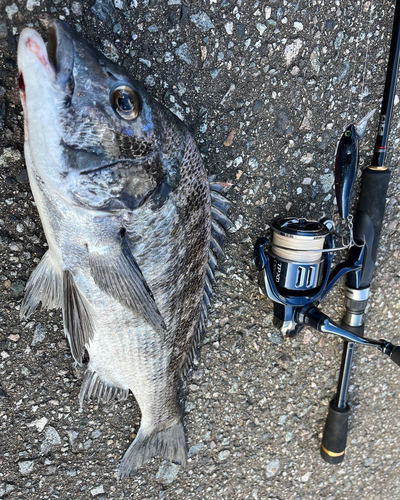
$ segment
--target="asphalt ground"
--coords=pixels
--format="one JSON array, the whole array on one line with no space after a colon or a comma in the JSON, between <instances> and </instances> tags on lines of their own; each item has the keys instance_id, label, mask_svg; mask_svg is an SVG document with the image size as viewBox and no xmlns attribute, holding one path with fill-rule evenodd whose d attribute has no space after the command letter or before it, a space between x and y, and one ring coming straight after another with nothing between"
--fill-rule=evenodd
<instances>
[{"instance_id":1,"label":"asphalt ground","mask_svg":"<svg viewBox=\"0 0 400 500\"><path fill-rule=\"evenodd\" d=\"M259 294L252 255L254 241L265 234L269 221L277 215L337 218L333 182L335 150L344 128L380 106L386 70L394 8L392 1L237 1L125 0L86 2L56 0L0 1L0 266L0 497L31 499L69 498L202 499L399 499L400 370L379 352L365 348L357 349L349 392L351 408L347 449L344 463L334 466L321 461L319 449L329 401L334 395L342 348L341 340L304 329L294 340L284 339L272 324L272 304ZM127 401L108 405L87 404L80 412L77 398L83 374L74 368L58 311L38 313L27 322L20 322L18 311L27 279L45 251L46 242L29 187L23 156L23 120L17 84L16 51L19 31L28 24L42 31L49 17L63 18L89 41L141 80L155 97L185 121L196 138L210 174L233 184L228 196L232 202L231 217L234 223L220 267L200 362L182 387L190 462L185 468L155 458L133 478L117 482L116 468L139 426L140 414L132 396ZM399 260L400 146L399 105L396 97L387 162L392 171L386 214L366 324L366 334L399 343ZM323 310L337 321L342 317L344 304L343 282L323 302ZM374 146L378 114L369 123L360 151L360 168L367 166Z\"/></svg>"}]
</instances>

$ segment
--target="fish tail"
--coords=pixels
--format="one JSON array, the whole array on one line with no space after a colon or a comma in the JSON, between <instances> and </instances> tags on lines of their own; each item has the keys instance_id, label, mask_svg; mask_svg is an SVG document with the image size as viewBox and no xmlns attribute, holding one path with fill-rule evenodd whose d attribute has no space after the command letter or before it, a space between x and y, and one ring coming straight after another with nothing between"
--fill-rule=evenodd
<instances>
[{"instance_id":1,"label":"fish tail","mask_svg":"<svg viewBox=\"0 0 400 500\"><path fill-rule=\"evenodd\" d=\"M118 479L122 479L134 475L141 466L149 460L154 457L160 456L173 462L183 465L187 465L187 451L186 440L183 425L181 419L167 426L165 425L150 428L141 426L135 439L126 452L118 468Z\"/></svg>"}]
</instances>

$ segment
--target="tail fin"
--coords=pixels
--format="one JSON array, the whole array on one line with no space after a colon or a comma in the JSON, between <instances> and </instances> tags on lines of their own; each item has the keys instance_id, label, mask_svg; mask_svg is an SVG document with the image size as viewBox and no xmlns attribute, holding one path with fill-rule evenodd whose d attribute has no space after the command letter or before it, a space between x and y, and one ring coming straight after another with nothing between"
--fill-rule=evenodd
<instances>
[{"instance_id":1,"label":"tail fin","mask_svg":"<svg viewBox=\"0 0 400 500\"><path fill-rule=\"evenodd\" d=\"M141 426L135 439L126 452L122 460L118 470L118 479L120 479L134 475L141 466L150 459L157 456L161 456L172 461L183 465L187 465L187 452L186 441L182 422L178 421L167 427L144 428Z\"/></svg>"}]
</instances>

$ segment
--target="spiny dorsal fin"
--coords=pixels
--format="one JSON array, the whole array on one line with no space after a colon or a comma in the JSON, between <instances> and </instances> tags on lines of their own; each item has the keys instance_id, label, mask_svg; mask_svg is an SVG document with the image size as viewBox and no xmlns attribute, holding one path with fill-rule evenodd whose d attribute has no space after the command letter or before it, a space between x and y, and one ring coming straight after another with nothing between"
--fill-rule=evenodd
<instances>
[{"instance_id":1,"label":"spiny dorsal fin","mask_svg":"<svg viewBox=\"0 0 400 500\"><path fill-rule=\"evenodd\" d=\"M226 214L231 204L222 193L228 189L231 185L230 183L216 182L214 177L209 177L209 182L211 198L211 235L208 266L206 271L205 286L198 325L193 338L193 342L186 359L182 367L181 373L183 377L187 375L193 364L194 359L197 358L201 342L203 338L204 334L205 321L207 316L207 310L210 304L210 298L212 294L212 286L215 279L215 271L217 264L217 253L223 254L223 245L227 230L233 225Z\"/></svg>"},{"instance_id":2,"label":"spiny dorsal fin","mask_svg":"<svg viewBox=\"0 0 400 500\"><path fill-rule=\"evenodd\" d=\"M53 263L52 257L49 249L43 257L41 261L31 275L27 284L24 298L21 305L20 314L21 319L28 319L34 312L41 301L42 307L47 309L62 308L62 278L61 274Z\"/></svg>"},{"instance_id":3,"label":"spiny dorsal fin","mask_svg":"<svg viewBox=\"0 0 400 500\"><path fill-rule=\"evenodd\" d=\"M166 331L166 326L156 304L152 293L147 283L130 250L128 242L125 235L121 235L119 252L114 252L101 254L96 252L89 252L89 263L92 276L94 280L101 290L120 302L120 303L133 310L143 317L146 321L152 325L156 332L164 338Z\"/></svg>"}]
</instances>

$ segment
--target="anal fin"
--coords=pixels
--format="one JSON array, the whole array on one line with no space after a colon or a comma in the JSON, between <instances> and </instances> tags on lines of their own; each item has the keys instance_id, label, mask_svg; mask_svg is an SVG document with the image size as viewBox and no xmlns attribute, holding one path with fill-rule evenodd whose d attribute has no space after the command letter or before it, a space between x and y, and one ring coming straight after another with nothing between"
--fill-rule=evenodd
<instances>
[{"instance_id":1,"label":"anal fin","mask_svg":"<svg viewBox=\"0 0 400 500\"><path fill-rule=\"evenodd\" d=\"M79 395L79 399L80 407L82 408L85 400L97 400L99 402L107 403L111 400L127 400L130 391L122 389L110 383L103 381L99 375L90 369L86 371Z\"/></svg>"}]
</instances>

